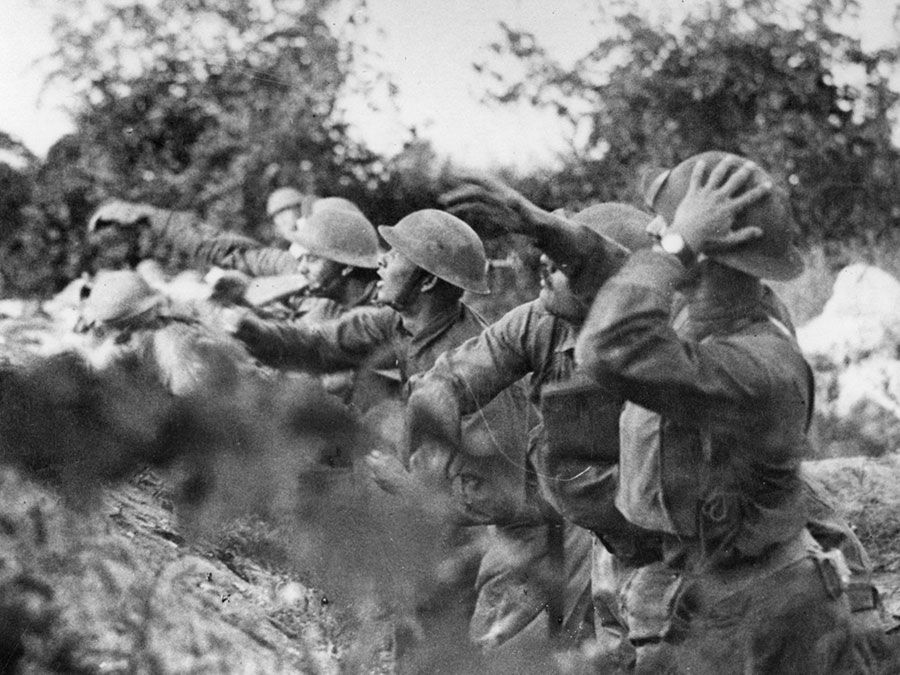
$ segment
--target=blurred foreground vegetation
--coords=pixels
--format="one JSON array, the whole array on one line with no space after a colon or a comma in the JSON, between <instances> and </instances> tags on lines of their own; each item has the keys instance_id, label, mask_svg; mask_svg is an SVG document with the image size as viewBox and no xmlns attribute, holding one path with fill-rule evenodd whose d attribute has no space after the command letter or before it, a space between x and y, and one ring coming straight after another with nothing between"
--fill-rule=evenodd
<instances>
[{"instance_id":1,"label":"blurred foreground vegetation","mask_svg":"<svg viewBox=\"0 0 900 675\"><path fill-rule=\"evenodd\" d=\"M393 157L379 156L353 137L341 111L346 95L395 91L389 75L380 71L358 37L368 24L365 2L329 0L118 1L62 0L56 4L54 76L74 84L78 95L71 103L77 129L38 159L15 139L0 133L0 258L3 296L38 296L52 293L89 266L92 252L84 246L84 226L93 208L111 196L197 212L214 225L265 239L270 236L265 216L265 197L273 188L288 184L321 195L341 195L357 202L375 223L391 223L412 210L435 205L436 195L451 185L454 168L411 130L405 149ZM543 207L576 207L603 199L637 200L638 177L645 165L670 165L703 149L718 148L742 153L762 163L788 186L811 251L809 272L784 292L801 322L823 302L836 266L866 258L895 273L900 271L896 234L900 216L900 155L891 141L899 97L888 84L897 71L896 51L866 51L850 29L857 6L853 0L807 0L786 11L781 3L764 0L728 0L701 3L681 22L649 15L641 2L597 3L595 48L571 66L563 66L529 34L504 24L486 62L474 66L484 75L486 104L523 102L552 108L571 125L573 145L554 168L523 173L501 167L498 171Z\"/></svg>"}]
</instances>

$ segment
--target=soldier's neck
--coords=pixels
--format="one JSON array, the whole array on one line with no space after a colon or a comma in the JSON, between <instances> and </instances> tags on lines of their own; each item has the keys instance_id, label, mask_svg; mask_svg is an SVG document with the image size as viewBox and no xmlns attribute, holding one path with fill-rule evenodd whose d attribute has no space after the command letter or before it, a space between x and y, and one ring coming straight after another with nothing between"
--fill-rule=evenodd
<instances>
[{"instance_id":1,"label":"soldier's neck","mask_svg":"<svg viewBox=\"0 0 900 675\"><path fill-rule=\"evenodd\" d=\"M416 335L420 333L437 319L458 304L457 300L450 301L437 293L417 293L413 300L399 312L404 329L411 335Z\"/></svg>"}]
</instances>

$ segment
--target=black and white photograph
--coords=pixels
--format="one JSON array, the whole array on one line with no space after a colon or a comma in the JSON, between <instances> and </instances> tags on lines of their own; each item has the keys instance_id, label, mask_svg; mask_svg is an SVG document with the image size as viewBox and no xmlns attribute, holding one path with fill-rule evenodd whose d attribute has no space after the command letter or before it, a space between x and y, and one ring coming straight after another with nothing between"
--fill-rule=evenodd
<instances>
[{"instance_id":1,"label":"black and white photograph","mask_svg":"<svg viewBox=\"0 0 900 675\"><path fill-rule=\"evenodd\" d=\"M555 675L887 675L900 672L900 0L0 0L0 675L74 674Z\"/></svg>"}]
</instances>

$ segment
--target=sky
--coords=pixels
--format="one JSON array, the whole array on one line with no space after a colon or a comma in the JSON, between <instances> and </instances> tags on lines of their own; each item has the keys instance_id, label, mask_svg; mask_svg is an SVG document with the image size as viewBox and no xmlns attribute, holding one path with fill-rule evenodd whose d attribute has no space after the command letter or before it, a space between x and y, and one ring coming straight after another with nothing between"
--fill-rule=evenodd
<instances>
[{"instance_id":1,"label":"sky","mask_svg":"<svg viewBox=\"0 0 900 675\"><path fill-rule=\"evenodd\" d=\"M395 109L375 114L361 101L349 101L347 115L355 134L379 152L390 153L399 149L409 127L415 127L420 136L431 140L438 152L465 166L488 167L500 164L527 167L551 161L556 152L566 147L568 130L549 112L536 111L528 106L502 107L485 105L480 99L487 83L471 66L488 55L487 46L500 36L499 20L534 33L552 56L569 64L588 50L597 38L598 27L594 24L596 0L368 0L372 24L382 31L367 30L367 43L379 55L374 62L391 74L399 89ZM36 154L43 155L54 141L73 127L64 109L69 95L63 82L42 92L47 67L43 60L54 48L50 33L51 0L0 0L0 129L19 138ZM859 27L867 47L899 44L891 19L893 1L863 0ZM676 15L688 6L684 0L645 0L656 10Z\"/></svg>"}]
</instances>

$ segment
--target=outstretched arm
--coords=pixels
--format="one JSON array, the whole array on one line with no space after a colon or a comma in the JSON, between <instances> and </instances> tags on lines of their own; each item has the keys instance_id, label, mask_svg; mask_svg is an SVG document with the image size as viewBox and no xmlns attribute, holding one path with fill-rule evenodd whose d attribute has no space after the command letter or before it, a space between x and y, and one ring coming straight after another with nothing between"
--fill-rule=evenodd
<instances>
[{"instance_id":1,"label":"outstretched arm","mask_svg":"<svg viewBox=\"0 0 900 675\"><path fill-rule=\"evenodd\" d=\"M215 266L237 270L252 276L265 276L296 273L299 263L289 252L266 246L253 239L245 236L220 230L204 222L192 212L161 209L146 204L114 200L101 206L90 219L88 226L89 233L110 225L140 228L149 228L153 239L163 243L176 253L198 266Z\"/></svg>"},{"instance_id":2,"label":"outstretched arm","mask_svg":"<svg viewBox=\"0 0 900 675\"><path fill-rule=\"evenodd\" d=\"M320 322L300 321L266 321L247 311L241 311L223 326L245 344L252 355L269 365L302 367L309 370L327 372L360 366L393 339L397 313L386 307L361 307L350 311L336 319Z\"/></svg>"}]
</instances>

